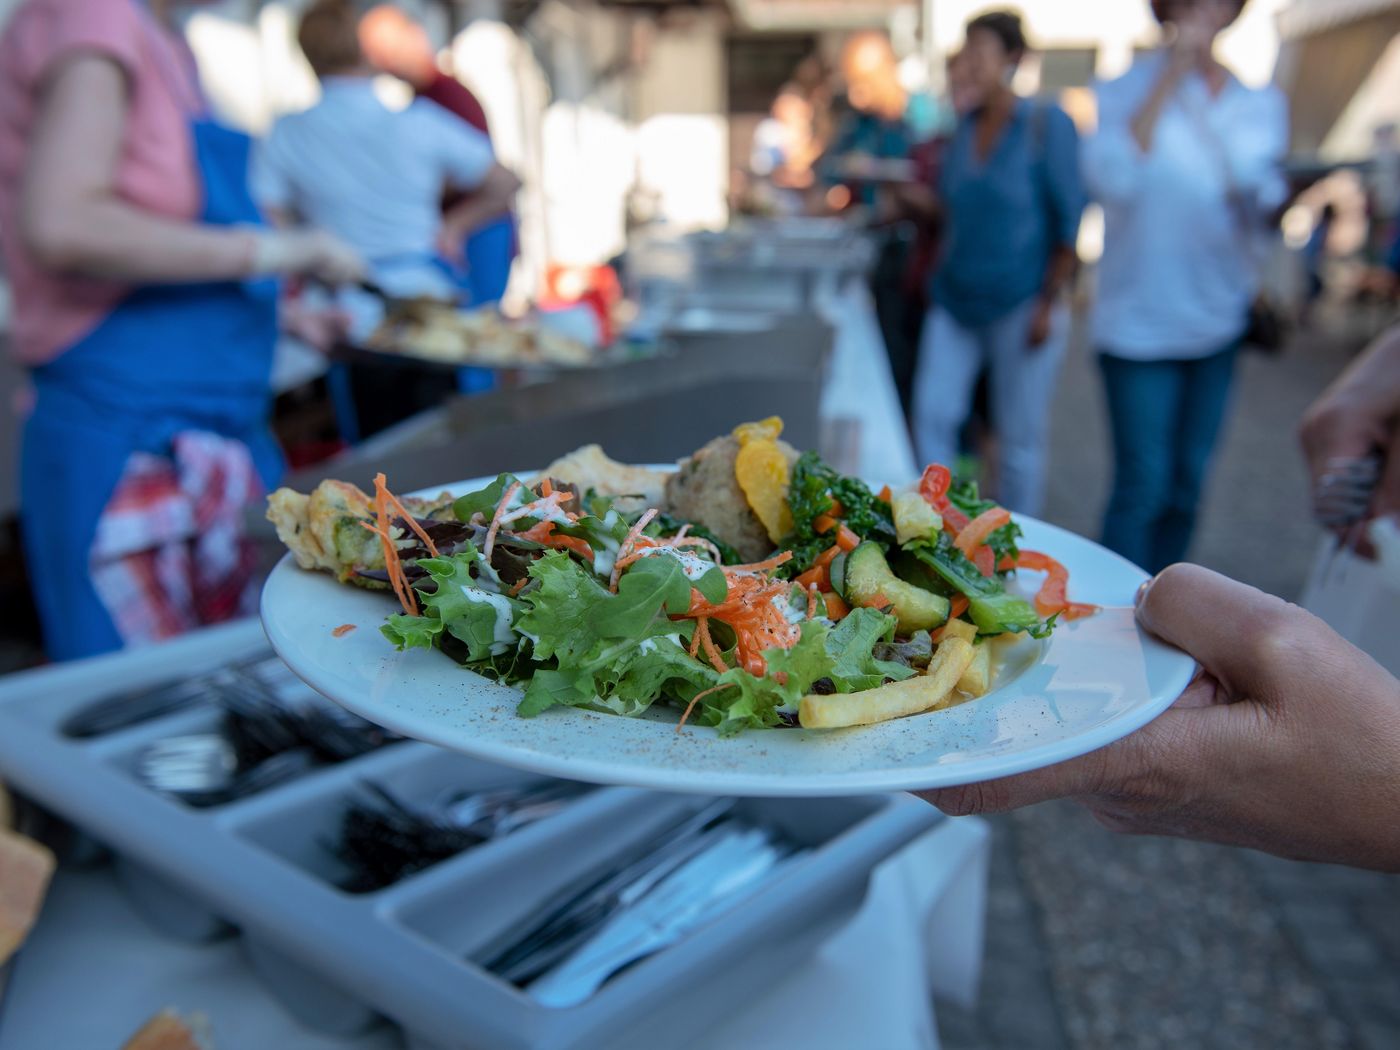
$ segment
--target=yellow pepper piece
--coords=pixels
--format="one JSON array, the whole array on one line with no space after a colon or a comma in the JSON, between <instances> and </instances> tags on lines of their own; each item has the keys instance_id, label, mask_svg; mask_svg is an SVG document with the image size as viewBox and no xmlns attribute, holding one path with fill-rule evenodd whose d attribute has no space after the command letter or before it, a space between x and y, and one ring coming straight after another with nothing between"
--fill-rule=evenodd
<instances>
[{"instance_id":1,"label":"yellow pepper piece","mask_svg":"<svg viewBox=\"0 0 1400 1050\"><path fill-rule=\"evenodd\" d=\"M735 462L735 477L748 503L763 525L770 538L776 543L792 531L793 523L787 500L789 484L789 465L786 457L773 438L750 439L746 442L740 437L742 445Z\"/></svg>"},{"instance_id":2,"label":"yellow pepper piece","mask_svg":"<svg viewBox=\"0 0 1400 1050\"><path fill-rule=\"evenodd\" d=\"M783 428L783 420L779 417L773 416L761 421L742 424L736 427L732 433L742 448L753 441L774 441L781 435Z\"/></svg>"}]
</instances>

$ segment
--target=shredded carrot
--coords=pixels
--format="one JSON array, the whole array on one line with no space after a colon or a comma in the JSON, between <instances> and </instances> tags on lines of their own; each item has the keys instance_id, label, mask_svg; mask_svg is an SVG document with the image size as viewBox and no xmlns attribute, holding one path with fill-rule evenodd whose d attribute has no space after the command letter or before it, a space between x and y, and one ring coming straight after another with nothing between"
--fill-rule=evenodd
<instances>
[{"instance_id":1,"label":"shredded carrot","mask_svg":"<svg viewBox=\"0 0 1400 1050\"><path fill-rule=\"evenodd\" d=\"M699 622L697 618L697 622L693 631L690 645L688 650L691 657L697 657L701 641L699 629Z\"/></svg>"},{"instance_id":2,"label":"shredded carrot","mask_svg":"<svg viewBox=\"0 0 1400 1050\"><path fill-rule=\"evenodd\" d=\"M389 581L405 612L411 615L417 615L419 611L415 593L404 572L396 541L392 535L392 527L389 516L389 495L383 474L379 473L375 480L376 493L374 502L375 520L373 524L361 521L361 526L379 535Z\"/></svg>"},{"instance_id":3,"label":"shredded carrot","mask_svg":"<svg viewBox=\"0 0 1400 1050\"><path fill-rule=\"evenodd\" d=\"M547 477L541 480L539 492L542 497L547 497L553 494L554 490L550 479Z\"/></svg>"},{"instance_id":4,"label":"shredded carrot","mask_svg":"<svg viewBox=\"0 0 1400 1050\"><path fill-rule=\"evenodd\" d=\"M887 484L882 489L879 494L879 499L884 502L889 503L892 499L892 491L889 485Z\"/></svg>"},{"instance_id":5,"label":"shredded carrot","mask_svg":"<svg viewBox=\"0 0 1400 1050\"><path fill-rule=\"evenodd\" d=\"M723 557L717 546L710 540L697 536L686 536L682 537L678 534L669 541L669 545L676 547L693 546L705 549L712 557L717 566L721 566L723 562Z\"/></svg>"},{"instance_id":6,"label":"shredded carrot","mask_svg":"<svg viewBox=\"0 0 1400 1050\"><path fill-rule=\"evenodd\" d=\"M822 514L813 519L812 525L815 533L822 535L835 528L839 525L838 520L830 514Z\"/></svg>"},{"instance_id":7,"label":"shredded carrot","mask_svg":"<svg viewBox=\"0 0 1400 1050\"><path fill-rule=\"evenodd\" d=\"M494 547L495 540L502 523L502 519L510 502L522 485L518 482L512 482L506 489L493 514L483 548L483 553L488 563Z\"/></svg>"},{"instance_id":8,"label":"shredded carrot","mask_svg":"<svg viewBox=\"0 0 1400 1050\"><path fill-rule=\"evenodd\" d=\"M618 551L609 583L609 590L616 592L621 571L625 566L623 562L631 553L633 548L641 537L645 528L659 513L655 508L646 511L633 526L625 538Z\"/></svg>"},{"instance_id":9,"label":"shredded carrot","mask_svg":"<svg viewBox=\"0 0 1400 1050\"><path fill-rule=\"evenodd\" d=\"M421 541L432 557L438 557L439 553L434 543L428 534L397 498L388 490L384 474L380 472L376 476L374 480L377 501L381 492L388 504L398 511L409 527Z\"/></svg>"},{"instance_id":10,"label":"shredded carrot","mask_svg":"<svg viewBox=\"0 0 1400 1050\"><path fill-rule=\"evenodd\" d=\"M529 577L523 577L510 587L509 596L514 597L520 594L524 587L528 585Z\"/></svg>"},{"instance_id":11,"label":"shredded carrot","mask_svg":"<svg viewBox=\"0 0 1400 1050\"><path fill-rule=\"evenodd\" d=\"M841 550L849 553L861 544L861 538L849 528L843 524L838 532L837 539L837 545Z\"/></svg>"},{"instance_id":12,"label":"shredded carrot","mask_svg":"<svg viewBox=\"0 0 1400 1050\"><path fill-rule=\"evenodd\" d=\"M774 569L784 564L792 559L793 555L791 550L781 552L761 562L725 567L727 572L754 573Z\"/></svg>"},{"instance_id":13,"label":"shredded carrot","mask_svg":"<svg viewBox=\"0 0 1400 1050\"><path fill-rule=\"evenodd\" d=\"M540 543L549 547L573 551L586 560L592 560L594 553L592 548L584 539L561 534L555 534L555 522L543 521L538 523L530 529L516 534L520 538Z\"/></svg>"},{"instance_id":14,"label":"shredded carrot","mask_svg":"<svg viewBox=\"0 0 1400 1050\"><path fill-rule=\"evenodd\" d=\"M707 657L718 672L722 674L729 670L711 636L709 629L709 621L707 617L699 617L696 629Z\"/></svg>"},{"instance_id":15,"label":"shredded carrot","mask_svg":"<svg viewBox=\"0 0 1400 1050\"><path fill-rule=\"evenodd\" d=\"M811 583L807 589L807 606L806 615L809 620L816 618L818 599L818 587L816 583Z\"/></svg>"},{"instance_id":16,"label":"shredded carrot","mask_svg":"<svg viewBox=\"0 0 1400 1050\"><path fill-rule=\"evenodd\" d=\"M825 567L814 564L812 568L796 577L793 581L805 589L809 587L824 588L828 586L828 574Z\"/></svg>"},{"instance_id":17,"label":"shredded carrot","mask_svg":"<svg viewBox=\"0 0 1400 1050\"><path fill-rule=\"evenodd\" d=\"M339 638L355 630L357 625L351 623L347 623L336 627L331 632L333 636Z\"/></svg>"},{"instance_id":18,"label":"shredded carrot","mask_svg":"<svg viewBox=\"0 0 1400 1050\"><path fill-rule=\"evenodd\" d=\"M676 728L676 732L680 733L685 724L699 700L706 696L729 687L733 683L723 683L696 694L687 705Z\"/></svg>"},{"instance_id":19,"label":"shredded carrot","mask_svg":"<svg viewBox=\"0 0 1400 1050\"><path fill-rule=\"evenodd\" d=\"M411 587L404 576L396 544L387 530L365 521L360 521L361 526L379 537L389 582L405 613L416 616L419 610Z\"/></svg>"}]
</instances>

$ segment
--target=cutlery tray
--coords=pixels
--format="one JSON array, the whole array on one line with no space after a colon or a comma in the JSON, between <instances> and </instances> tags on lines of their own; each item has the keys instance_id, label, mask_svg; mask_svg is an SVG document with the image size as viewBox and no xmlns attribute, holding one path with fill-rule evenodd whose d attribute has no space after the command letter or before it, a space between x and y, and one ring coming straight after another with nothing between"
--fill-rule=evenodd
<instances>
[{"instance_id":1,"label":"cutlery tray","mask_svg":"<svg viewBox=\"0 0 1400 1050\"><path fill-rule=\"evenodd\" d=\"M776 828L808 851L736 904L661 951L625 969L579 1006L553 1009L467 960L475 949L527 921L554 895L662 826L705 804L703 797L614 788L589 790L551 816L448 858L373 893L350 893L340 887L347 872L327 845L347 804L373 782L408 803L427 802L447 792L514 786L544 780L422 743L400 741L224 805L198 809L153 791L133 775L137 756L157 739L210 729L218 717L215 704L197 704L108 734L80 739L63 734L69 716L107 695L201 673L268 652L259 623L245 621L196 633L161 646L9 676L0 683L0 778L76 825L114 852L119 881L143 914L166 934L194 942L235 935L271 994L308 1027L348 1035L388 1020L401 1027L412 1050L622 1050L684 1045L812 953L858 909L875 865L942 819L933 808L896 794L822 799L745 799L737 815Z\"/></svg>"}]
</instances>

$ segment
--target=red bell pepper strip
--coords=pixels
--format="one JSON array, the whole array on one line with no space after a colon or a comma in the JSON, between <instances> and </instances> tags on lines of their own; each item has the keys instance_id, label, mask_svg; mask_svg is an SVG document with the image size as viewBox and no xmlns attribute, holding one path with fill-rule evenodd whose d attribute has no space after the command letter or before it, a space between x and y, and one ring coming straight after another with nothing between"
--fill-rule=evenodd
<instances>
[{"instance_id":1,"label":"red bell pepper strip","mask_svg":"<svg viewBox=\"0 0 1400 1050\"><path fill-rule=\"evenodd\" d=\"M955 545L964 555L975 560L975 552L984 544L991 533L1011 522L1010 512L1000 507L995 507L986 511L973 520L964 528L960 530L956 538Z\"/></svg>"},{"instance_id":2,"label":"red bell pepper strip","mask_svg":"<svg viewBox=\"0 0 1400 1050\"><path fill-rule=\"evenodd\" d=\"M1098 611L1098 606L1070 602L1067 597L1068 571L1060 562L1045 554L1021 549L1016 564L1016 568L1046 572L1046 578L1035 598L1035 605L1038 615L1047 618L1058 613L1066 620L1072 620L1091 615Z\"/></svg>"}]
</instances>

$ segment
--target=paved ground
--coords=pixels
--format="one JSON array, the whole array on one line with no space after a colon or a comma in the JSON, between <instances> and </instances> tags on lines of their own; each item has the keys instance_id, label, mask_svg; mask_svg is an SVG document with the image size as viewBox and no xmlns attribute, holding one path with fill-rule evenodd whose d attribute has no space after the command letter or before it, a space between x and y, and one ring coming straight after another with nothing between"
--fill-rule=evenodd
<instances>
[{"instance_id":1,"label":"paved ground","mask_svg":"<svg viewBox=\"0 0 1400 1050\"><path fill-rule=\"evenodd\" d=\"M1304 865L1222 847L1111 835L1073 804L1057 803L996 819L986 967L980 1002L970 1011L939 1003L940 1030L947 1050L1154 1050L1167 1047L1390 1050L1400 1045L1400 879L1324 866ZM1306 484L1293 438L1298 415L1355 350L1355 340L1335 334L1304 339L1280 360L1244 359L1232 418L1205 507L1193 559L1286 597L1297 599L1318 541L1305 513ZM1058 391L1054 432L1054 476L1048 518L1095 536L1108 480L1109 460L1100 386L1088 356L1080 351L1067 365Z\"/></svg>"}]
</instances>

